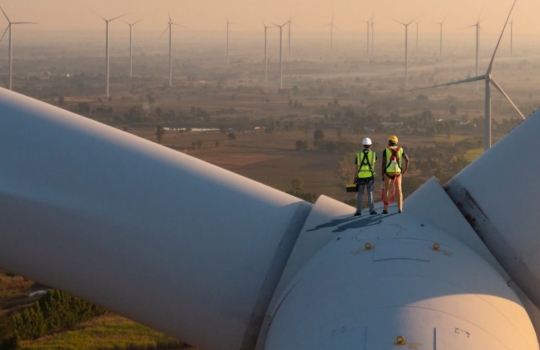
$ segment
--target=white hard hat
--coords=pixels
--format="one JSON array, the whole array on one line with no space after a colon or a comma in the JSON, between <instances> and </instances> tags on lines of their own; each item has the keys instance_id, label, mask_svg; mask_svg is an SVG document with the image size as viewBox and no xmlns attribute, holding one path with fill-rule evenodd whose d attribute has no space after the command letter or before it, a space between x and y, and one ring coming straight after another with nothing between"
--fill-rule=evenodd
<instances>
[{"instance_id":1,"label":"white hard hat","mask_svg":"<svg viewBox=\"0 0 540 350\"><path fill-rule=\"evenodd\" d=\"M364 138L362 142L362 143L364 146L368 146L372 145L372 142L370 138Z\"/></svg>"}]
</instances>

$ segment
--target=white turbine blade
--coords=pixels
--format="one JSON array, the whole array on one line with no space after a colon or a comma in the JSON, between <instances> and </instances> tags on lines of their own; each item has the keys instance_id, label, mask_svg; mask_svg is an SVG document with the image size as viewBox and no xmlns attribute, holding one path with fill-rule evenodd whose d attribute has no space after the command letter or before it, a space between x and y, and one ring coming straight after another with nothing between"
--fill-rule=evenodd
<instances>
[{"instance_id":1,"label":"white turbine blade","mask_svg":"<svg viewBox=\"0 0 540 350\"><path fill-rule=\"evenodd\" d=\"M502 87L499 86L493 78L491 78L490 81L493 86L502 94L515 109L520 115L523 119L524 120L526 119L519 109L513 102L509 96L503 91Z\"/></svg>"},{"instance_id":2,"label":"white turbine blade","mask_svg":"<svg viewBox=\"0 0 540 350\"><path fill-rule=\"evenodd\" d=\"M495 57L496 54L501 41L508 22L512 13L514 7L517 1L518 0L515 0L511 8L505 23L502 30L498 41L492 56L490 63L488 67L487 74L490 74L492 70Z\"/></svg>"},{"instance_id":3,"label":"white turbine blade","mask_svg":"<svg viewBox=\"0 0 540 350\"><path fill-rule=\"evenodd\" d=\"M407 26L408 24L398 21L392 18L389 18L392 20L397 23L402 25Z\"/></svg>"},{"instance_id":4,"label":"white turbine blade","mask_svg":"<svg viewBox=\"0 0 540 350\"><path fill-rule=\"evenodd\" d=\"M9 23L10 21L7 15L1 6L0 5L0 9L6 18Z\"/></svg>"},{"instance_id":5,"label":"white turbine blade","mask_svg":"<svg viewBox=\"0 0 540 350\"><path fill-rule=\"evenodd\" d=\"M4 89L0 89L0 146L11 152L0 152L0 163L4 166L0 183L0 267L73 294L204 349L241 349L243 340L260 334L252 318L262 320L279 279L312 205L287 194L155 143ZM66 143L70 145L70 152L65 152Z\"/></svg>"},{"instance_id":6,"label":"white turbine blade","mask_svg":"<svg viewBox=\"0 0 540 350\"><path fill-rule=\"evenodd\" d=\"M173 25L181 27L185 29L190 30L189 28L179 24L175 23L171 23L171 25Z\"/></svg>"},{"instance_id":7,"label":"white turbine blade","mask_svg":"<svg viewBox=\"0 0 540 350\"><path fill-rule=\"evenodd\" d=\"M121 15L113 18L107 21L109 22L113 21L117 19L125 16L131 13L128 13Z\"/></svg>"},{"instance_id":8,"label":"white turbine blade","mask_svg":"<svg viewBox=\"0 0 540 350\"><path fill-rule=\"evenodd\" d=\"M137 21L131 24L133 26L140 22L144 20L144 18L142 18Z\"/></svg>"},{"instance_id":9,"label":"white turbine blade","mask_svg":"<svg viewBox=\"0 0 540 350\"><path fill-rule=\"evenodd\" d=\"M417 88L404 90L407 91L411 91L422 90L447 86L454 85L471 82L482 80L484 80L486 76L484 75L480 75L482 76L478 76L461 80L453 82L442 84L435 85L427 87Z\"/></svg>"},{"instance_id":10,"label":"white turbine blade","mask_svg":"<svg viewBox=\"0 0 540 350\"><path fill-rule=\"evenodd\" d=\"M169 28L169 26L167 26L165 30L163 32L158 38L159 39L166 33Z\"/></svg>"},{"instance_id":11,"label":"white turbine blade","mask_svg":"<svg viewBox=\"0 0 540 350\"><path fill-rule=\"evenodd\" d=\"M470 28L475 27L478 25L476 24L470 26L459 28L458 27L459 30L466 29Z\"/></svg>"},{"instance_id":12,"label":"white turbine blade","mask_svg":"<svg viewBox=\"0 0 540 350\"><path fill-rule=\"evenodd\" d=\"M9 28L10 24L9 26L9 23L5 30L1 38L0 37L0 42L2 41Z\"/></svg>"},{"instance_id":13,"label":"white turbine blade","mask_svg":"<svg viewBox=\"0 0 540 350\"><path fill-rule=\"evenodd\" d=\"M94 14L102 19L106 22L107 22L107 19L102 16L93 10L91 10Z\"/></svg>"},{"instance_id":14,"label":"white turbine blade","mask_svg":"<svg viewBox=\"0 0 540 350\"><path fill-rule=\"evenodd\" d=\"M13 22L10 24L39 24L36 22Z\"/></svg>"},{"instance_id":15,"label":"white turbine blade","mask_svg":"<svg viewBox=\"0 0 540 350\"><path fill-rule=\"evenodd\" d=\"M423 16L423 15L424 14L420 15L414 18L414 19L407 23L407 25L411 24L412 23L417 19Z\"/></svg>"}]
</instances>

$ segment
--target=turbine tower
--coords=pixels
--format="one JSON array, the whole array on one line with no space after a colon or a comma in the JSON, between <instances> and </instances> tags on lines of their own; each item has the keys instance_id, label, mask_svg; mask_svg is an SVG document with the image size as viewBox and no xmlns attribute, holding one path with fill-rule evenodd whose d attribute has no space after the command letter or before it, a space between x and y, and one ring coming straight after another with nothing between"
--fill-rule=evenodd
<instances>
[{"instance_id":1,"label":"turbine tower","mask_svg":"<svg viewBox=\"0 0 540 350\"><path fill-rule=\"evenodd\" d=\"M129 77L132 78L132 68L133 64L132 53L132 44L133 30L133 26L134 26L141 21L143 20L141 19L133 23L125 22L129 27L129 52L130 62L129 73Z\"/></svg>"},{"instance_id":2,"label":"turbine tower","mask_svg":"<svg viewBox=\"0 0 540 350\"><path fill-rule=\"evenodd\" d=\"M265 83L268 82L268 66L267 47L267 29L272 27L274 26L267 26L263 21L264 31L264 54L265 72Z\"/></svg>"},{"instance_id":3,"label":"turbine tower","mask_svg":"<svg viewBox=\"0 0 540 350\"><path fill-rule=\"evenodd\" d=\"M226 20L226 52L227 60L227 64L228 66L230 62L229 49L229 25L232 24L237 24L232 22L230 22L227 17Z\"/></svg>"},{"instance_id":4,"label":"turbine tower","mask_svg":"<svg viewBox=\"0 0 540 350\"><path fill-rule=\"evenodd\" d=\"M375 22L374 21L374 16L372 12L371 23L371 55L373 58L374 54L374 26Z\"/></svg>"},{"instance_id":5,"label":"turbine tower","mask_svg":"<svg viewBox=\"0 0 540 350\"><path fill-rule=\"evenodd\" d=\"M427 88L433 88L437 87L454 85L471 82L477 82L483 80L485 83L485 108L484 131L484 151L487 151L491 146L491 86L495 87L508 101L524 120L525 118L519 109L510 98L503 90L501 86L497 83L491 75L494 63L495 57L501 41L509 19L515 4L514 2L501 33L495 48L489 65L485 74L454 82L437 85ZM413 90L419 90L418 88Z\"/></svg>"},{"instance_id":6,"label":"turbine tower","mask_svg":"<svg viewBox=\"0 0 540 350\"><path fill-rule=\"evenodd\" d=\"M419 46L419 23L422 21L419 21L415 22L416 26L416 52L418 52Z\"/></svg>"},{"instance_id":7,"label":"turbine tower","mask_svg":"<svg viewBox=\"0 0 540 350\"><path fill-rule=\"evenodd\" d=\"M408 85L408 26L415 21L418 17L416 17L416 18L407 23L405 23L394 20L395 22L400 24L404 26L405 28L405 81L404 83L405 89Z\"/></svg>"},{"instance_id":8,"label":"turbine tower","mask_svg":"<svg viewBox=\"0 0 540 350\"><path fill-rule=\"evenodd\" d=\"M370 28L371 22L369 19L368 21L364 21L362 22L366 23L366 57L369 64L370 61Z\"/></svg>"},{"instance_id":9,"label":"turbine tower","mask_svg":"<svg viewBox=\"0 0 540 350\"><path fill-rule=\"evenodd\" d=\"M510 57L513 57L513 26L514 24L513 19L512 17L512 21L508 23L510 26Z\"/></svg>"},{"instance_id":10,"label":"turbine tower","mask_svg":"<svg viewBox=\"0 0 540 350\"><path fill-rule=\"evenodd\" d=\"M334 23L334 15L333 13L331 21L329 24L322 26L325 27L330 27L330 51L333 52L333 30L334 28L338 29L337 28L333 23Z\"/></svg>"},{"instance_id":11,"label":"turbine tower","mask_svg":"<svg viewBox=\"0 0 540 350\"><path fill-rule=\"evenodd\" d=\"M440 28L440 51L439 49L440 57L440 61L442 58L442 53L443 43L442 45L443 39L443 25L446 19L446 15L443 20L440 22L435 24L438 24Z\"/></svg>"},{"instance_id":12,"label":"turbine tower","mask_svg":"<svg viewBox=\"0 0 540 350\"><path fill-rule=\"evenodd\" d=\"M476 29L476 52L475 75L478 76L479 60L479 47L480 33L481 25L480 27L480 22L481 12L476 23L470 26L463 28L463 29L475 27ZM479 85L477 81L476 86L476 91L478 91L478 89Z\"/></svg>"},{"instance_id":13,"label":"turbine tower","mask_svg":"<svg viewBox=\"0 0 540 350\"><path fill-rule=\"evenodd\" d=\"M160 35L160 39L167 31L168 29L169 35L169 86L172 87L172 75L173 77L172 70L172 27L173 25L185 28L187 28L179 24L173 22L169 12L168 16L169 20L168 25L164 32Z\"/></svg>"},{"instance_id":14,"label":"turbine tower","mask_svg":"<svg viewBox=\"0 0 540 350\"><path fill-rule=\"evenodd\" d=\"M110 19L103 18L105 17L99 16L105 21L106 27L106 39L105 48L106 78L106 95L105 93L107 100L109 97L109 22L111 22L128 14L124 14Z\"/></svg>"},{"instance_id":15,"label":"turbine tower","mask_svg":"<svg viewBox=\"0 0 540 350\"><path fill-rule=\"evenodd\" d=\"M280 59L279 58L280 65L280 89L284 88L283 87L283 57L282 53L283 49L282 41L283 27L288 24L288 21L281 25L280 25L272 23L272 24L280 29L280 55L279 53Z\"/></svg>"},{"instance_id":16,"label":"turbine tower","mask_svg":"<svg viewBox=\"0 0 540 350\"><path fill-rule=\"evenodd\" d=\"M8 33L9 39L8 57L9 65L9 90L12 90L12 25L27 24L38 24L34 22L11 22L4 10L0 7L0 9L4 15L8 22L8 25L1 38L0 37L0 42L2 41L7 31L9 30L9 35Z\"/></svg>"}]
</instances>

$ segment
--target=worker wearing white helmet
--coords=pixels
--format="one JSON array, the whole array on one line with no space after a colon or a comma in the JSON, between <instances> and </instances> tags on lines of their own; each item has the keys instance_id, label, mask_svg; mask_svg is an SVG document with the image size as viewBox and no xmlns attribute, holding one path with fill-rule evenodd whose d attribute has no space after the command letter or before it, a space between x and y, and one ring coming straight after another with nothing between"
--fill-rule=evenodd
<instances>
[{"instance_id":1,"label":"worker wearing white helmet","mask_svg":"<svg viewBox=\"0 0 540 350\"><path fill-rule=\"evenodd\" d=\"M377 156L375 152L371 150L372 142L370 138L364 138L362 143L364 148L361 152L357 153L355 160L355 182L358 188L357 209L355 216L360 216L363 204L363 198L364 188L367 188L367 197L370 216L378 213L374 210L373 199L373 195L375 178L375 163L377 160Z\"/></svg>"}]
</instances>

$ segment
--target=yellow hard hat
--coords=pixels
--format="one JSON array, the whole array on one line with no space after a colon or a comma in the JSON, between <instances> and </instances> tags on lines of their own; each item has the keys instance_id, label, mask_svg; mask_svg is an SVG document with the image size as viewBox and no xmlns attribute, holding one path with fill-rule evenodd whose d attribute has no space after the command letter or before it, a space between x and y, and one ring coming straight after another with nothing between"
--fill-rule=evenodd
<instances>
[{"instance_id":1,"label":"yellow hard hat","mask_svg":"<svg viewBox=\"0 0 540 350\"><path fill-rule=\"evenodd\" d=\"M398 143L398 139L397 136L393 135L391 135L388 140L389 141L393 142L397 144Z\"/></svg>"}]
</instances>

